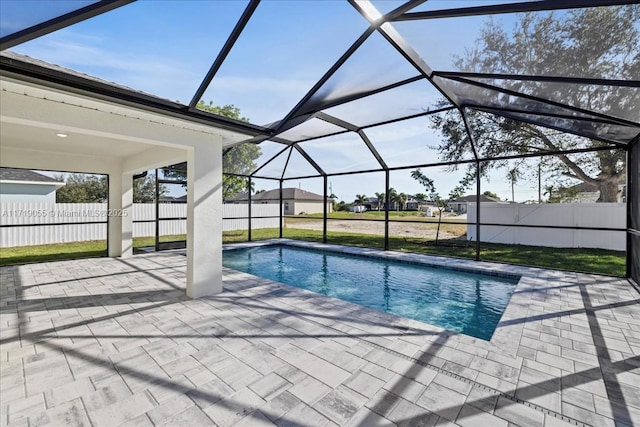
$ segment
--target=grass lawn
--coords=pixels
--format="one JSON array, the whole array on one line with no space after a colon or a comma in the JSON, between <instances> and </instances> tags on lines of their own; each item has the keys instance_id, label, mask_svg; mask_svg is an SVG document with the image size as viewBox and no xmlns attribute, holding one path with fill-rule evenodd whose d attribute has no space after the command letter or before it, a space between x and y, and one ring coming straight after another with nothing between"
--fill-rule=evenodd
<instances>
[{"instance_id":1,"label":"grass lawn","mask_svg":"<svg viewBox=\"0 0 640 427\"><path fill-rule=\"evenodd\" d=\"M18 247L0 248L0 265L21 264L33 262L39 262L94 257L102 257L107 256L107 244L106 240L101 240L97 241L90 241L28 246ZM142 247L155 245L155 237L133 238L134 253L138 249ZM186 239L186 235L178 235L174 236L161 236L161 241L173 241Z\"/></svg>"},{"instance_id":2,"label":"grass lawn","mask_svg":"<svg viewBox=\"0 0 640 427\"><path fill-rule=\"evenodd\" d=\"M68 259L107 256L107 243L105 239L100 241L93 241L53 244L18 247L0 248L0 265L18 264Z\"/></svg>"},{"instance_id":3,"label":"grass lawn","mask_svg":"<svg viewBox=\"0 0 640 427\"><path fill-rule=\"evenodd\" d=\"M136 237L138 238L133 238L133 242L134 252L138 249L144 247L155 247L155 237ZM163 242L182 241L186 240L186 234L184 235L174 235L160 236L160 241Z\"/></svg>"},{"instance_id":4,"label":"grass lawn","mask_svg":"<svg viewBox=\"0 0 640 427\"><path fill-rule=\"evenodd\" d=\"M620 276L624 276L626 265L624 252L596 249L574 248L553 248L529 246L481 243L481 258L484 260L565 270ZM107 254L105 241L69 243L10 248L0 248L0 265L16 264L78 258L103 256ZM389 236L390 250L465 258L475 258L475 244L471 242L457 241L461 246L427 245L425 241ZM358 234L343 232L328 232L328 243L382 249L384 245L384 236ZM282 235L287 238L310 241L322 241L322 231L285 228ZM262 240L279 237L279 228L252 230L252 240ZM247 231L223 232L223 243L247 242ZM134 250L141 247L154 245L154 238L134 238ZM184 235L179 236L164 236L162 241L172 241L184 239Z\"/></svg>"}]
</instances>

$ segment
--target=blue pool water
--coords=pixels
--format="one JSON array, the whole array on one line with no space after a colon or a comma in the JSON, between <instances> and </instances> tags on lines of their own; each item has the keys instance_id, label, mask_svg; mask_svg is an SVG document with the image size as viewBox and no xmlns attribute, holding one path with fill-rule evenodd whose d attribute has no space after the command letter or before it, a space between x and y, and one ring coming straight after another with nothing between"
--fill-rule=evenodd
<instances>
[{"instance_id":1,"label":"blue pool water","mask_svg":"<svg viewBox=\"0 0 640 427\"><path fill-rule=\"evenodd\" d=\"M517 280L455 271L375 258L361 257L339 253L320 251L283 246L265 246L254 248L224 251L223 263L226 267L347 301L407 318L413 319L486 340L490 339L514 290Z\"/></svg>"}]
</instances>

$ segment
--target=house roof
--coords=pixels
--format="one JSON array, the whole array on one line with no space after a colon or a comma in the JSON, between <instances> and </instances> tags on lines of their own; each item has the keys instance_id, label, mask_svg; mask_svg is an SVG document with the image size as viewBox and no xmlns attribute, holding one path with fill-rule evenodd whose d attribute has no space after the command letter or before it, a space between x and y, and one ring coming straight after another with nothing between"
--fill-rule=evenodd
<instances>
[{"instance_id":1,"label":"house roof","mask_svg":"<svg viewBox=\"0 0 640 427\"><path fill-rule=\"evenodd\" d=\"M0 181L30 182L59 184L63 184L60 180L26 169L22 169L5 167L0 167Z\"/></svg>"},{"instance_id":2,"label":"house roof","mask_svg":"<svg viewBox=\"0 0 640 427\"><path fill-rule=\"evenodd\" d=\"M63 66L9 50L2 50L0 54L0 61L4 70L12 68L21 69L30 68L35 72L42 73L55 80L54 76L67 84L74 80L76 88L85 89L85 85L99 91L103 96L106 92L112 97L123 100L128 103L132 101L131 96L136 99L133 103L140 107L148 107L153 106L152 111L159 109L167 113L175 113L175 109L182 112L183 105L175 101L102 78L77 71ZM218 127L251 135L266 133L263 127L253 124L204 111L198 110L198 114L179 115L180 118L200 122L204 121L208 124L212 124Z\"/></svg>"},{"instance_id":3,"label":"house roof","mask_svg":"<svg viewBox=\"0 0 640 427\"><path fill-rule=\"evenodd\" d=\"M173 202L178 203L186 203L187 201L187 195L177 196L179 197L167 195L162 195L164 196L160 196L160 202L163 203Z\"/></svg>"},{"instance_id":4,"label":"house roof","mask_svg":"<svg viewBox=\"0 0 640 427\"><path fill-rule=\"evenodd\" d=\"M569 190L579 192L598 192L599 190L597 186L593 184L587 182L583 182L569 187Z\"/></svg>"},{"instance_id":5,"label":"house roof","mask_svg":"<svg viewBox=\"0 0 640 427\"><path fill-rule=\"evenodd\" d=\"M25 55L9 50L0 51L0 56L4 57L10 60L17 60L40 67L64 73L70 75L90 80L94 82L100 83L111 86L110 87L132 91L159 99L168 100L163 98L140 91L121 84L102 79L98 77L84 73L65 67Z\"/></svg>"},{"instance_id":6,"label":"house roof","mask_svg":"<svg viewBox=\"0 0 640 427\"><path fill-rule=\"evenodd\" d=\"M323 202L323 196L318 194L297 188L282 188L282 200L295 200L316 201ZM258 201L279 200L280 198L280 194L279 189L273 189L275 190L264 191L252 195L252 201L254 202ZM248 200L248 194L244 192L239 194L234 198L228 199L228 201L243 201ZM328 197L327 200L331 200Z\"/></svg>"},{"instance_id":7,"label":"house roof","mask_svg":"<svg viewBox=\"0 0 640 427\"><path fill-rule=\"evenodd\" d=\"M470 202L472 203L477 201L477 199L476 195L467 195L469 196L460 197L451 202L454 203L465 203ZM480 195L480 202L500 202L500 200L487 196L483 194L484 195Z\"/></svg>"}]
</instances>

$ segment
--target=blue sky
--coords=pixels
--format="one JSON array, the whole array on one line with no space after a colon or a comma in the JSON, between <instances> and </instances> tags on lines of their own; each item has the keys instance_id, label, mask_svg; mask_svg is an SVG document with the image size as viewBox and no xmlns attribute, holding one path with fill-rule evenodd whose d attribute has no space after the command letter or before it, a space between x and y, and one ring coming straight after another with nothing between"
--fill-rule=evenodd
<instances>
[{"instance_id":1,"label":"blue sky","mask_svg":"<svg viewBox=\"0 0 640 427\"><path fill-rule=\"evenodd\" d=\"M188 103L247 4L241 0L195 1L162 1L142 0L15 47L15 51L172 100ZM267 124L284 116L368 26L366 20L345 1L328 0L314 1L263 1L203 98L218 105L235 104L254 123ZM414 75L414 71L376 32L335 76L322 96L355 92ZM426 62L435 69L447 69L453 54L462 54L464 47L472 45L484 17L399 24L397 28L413 45ZM419 162L436 153L428 147L438 145L438 136L428 130L426 118L385 128L371 129L371 139L394 167L406 161ZM303 144L328 172L376 166L362 144L355 144L353 135L332 138L329 142ZM332 179L334 193L347 202L359 194L371 195L384 189L384 177L380 181L353 176ZM387 108L389 114L404 108L427 109L439 96L432 88L424 92L406 91L392 101L387 97L376 109ZM399 191L413 193L424 191L406 172L395 172L391 185ZM436 180L440 192L445 195L459 180L458 174L439 170L430 172ZM503 181L503 172L497 171L485 188L510 199L511 186ZM359 118L366 117L366 105L361 104L356 108L341 112ZM523 187L515 199L524 200L537 197L537 191ZM386 13L402 2L374 1ZM422 10L444 7L444 1L432 0L421 6ZM321 184L302 183L309 191L322 192ZM496 2L467 0L456 5L469 6ZM511 17L500 16L500 20L508 25Z\"/></svg>"}]
</instances>

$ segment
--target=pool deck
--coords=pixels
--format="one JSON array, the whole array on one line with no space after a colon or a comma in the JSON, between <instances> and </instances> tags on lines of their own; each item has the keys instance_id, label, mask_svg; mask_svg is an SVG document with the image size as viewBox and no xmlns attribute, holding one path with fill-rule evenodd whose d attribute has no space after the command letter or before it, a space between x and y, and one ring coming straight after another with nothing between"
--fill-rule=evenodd
<instances>
[{"instance_id":1,"label":"pool deck","mask_svg":"<svg viewBox=\"0 0 640 427\"><path fill-rule=\"evenodd\" d=\"M640 295L625 279L410 254L384 253L387 257L459 268L478 268L522 277L491 341L483 341L225 268L223 294L194 300L185 297L186 261L183 251L168 251L123 259L101 258L0 267L0 376L1 426L207 426L435 426L640 426ZM379 256L378 250L347 248L350 252ZM314 243L296 243L304 246L325 247Z\"/></svg>"}]
</instances>

